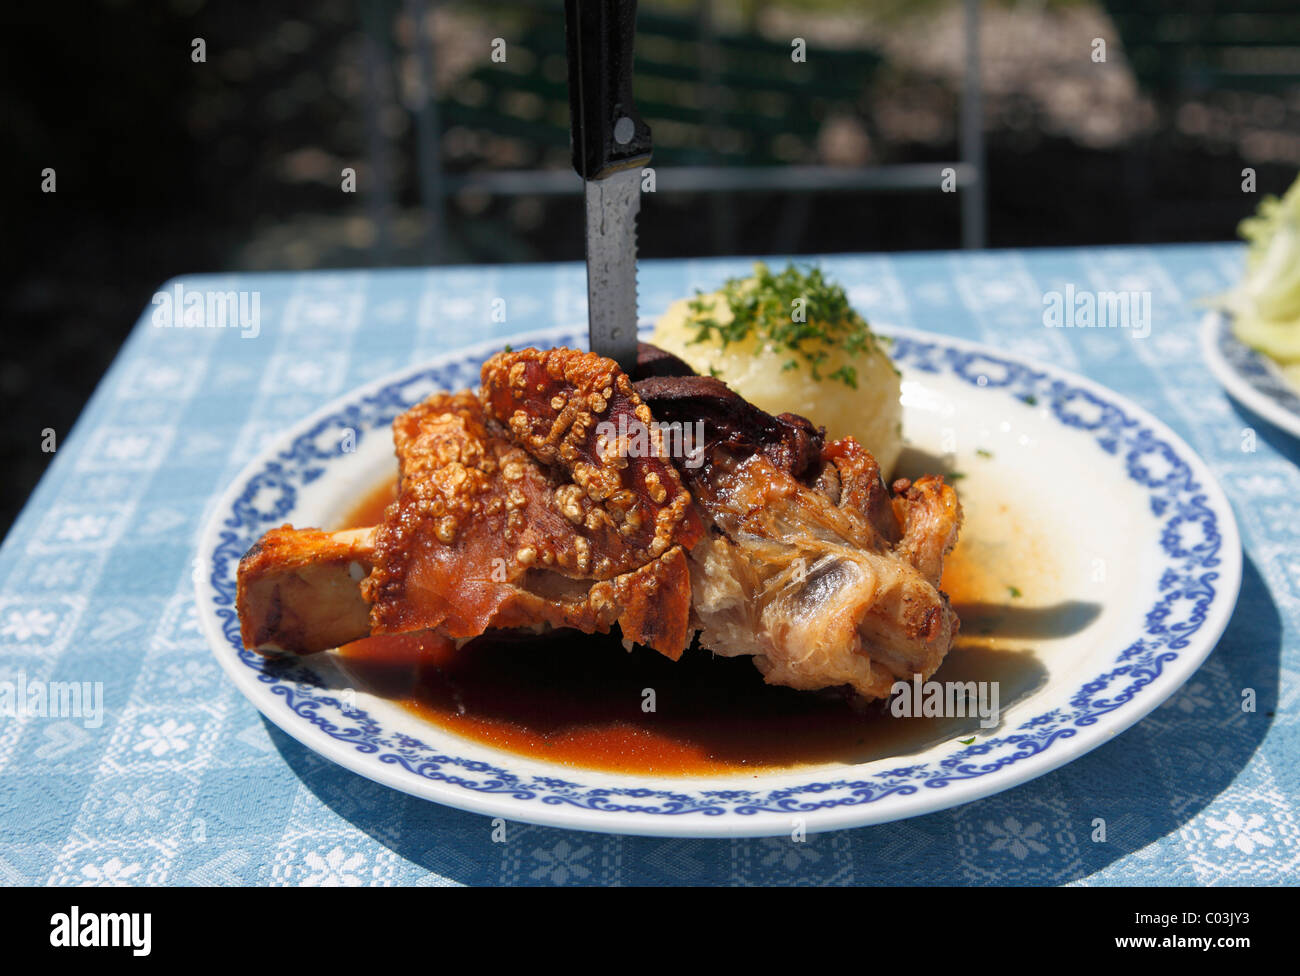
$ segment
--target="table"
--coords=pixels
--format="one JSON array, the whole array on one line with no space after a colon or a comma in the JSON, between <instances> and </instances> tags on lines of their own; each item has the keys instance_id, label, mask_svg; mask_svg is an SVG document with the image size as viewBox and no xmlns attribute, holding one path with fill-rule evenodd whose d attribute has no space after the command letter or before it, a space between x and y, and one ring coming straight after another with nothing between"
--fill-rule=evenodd
<instances>
[{"instance_id":1,"label":"table","mask_svg":"<svg viewBox=\"0 0 1300 976\"><path fill-rule=\"evenodd\" d=\"M585 319L585 275L579 264L184 277L161 288L258 293L260 328L160 328L145 312L0 549L0 682L102 681L104 714L98 729L79 718L0 717L0 884L749 884L1294 884L1300 880L1300 744L1300 444L1230 402L1198 354L1199 297L1227 288L1240 274L1241 247L1225 244L825 257L820 262L870 320L973 338L1084 373L1122 392L1170 424L1208 460L1236 507L1247 554L1240 604L1217 650L1178 695L1115 741L1044 777L985 800L909 821L809 837L802 845L779 839L708 841L607 836L509 823L504 842L494 842L490 820L394 793L320 759L268 724L224 678L197 629L191 583L194 539L213 498L270 436L337 394L406 364L459 345ZM1141 341L1106 331L1044 328L1042 295L1075 289L1148 291L1152 297L1152 333ZM652 316L680 296L749 270L749 260L643 261L640 279L641 309ZM1255 689L1258 712L1241 711L1243 688Z\"/></svg>"}]
</instances>

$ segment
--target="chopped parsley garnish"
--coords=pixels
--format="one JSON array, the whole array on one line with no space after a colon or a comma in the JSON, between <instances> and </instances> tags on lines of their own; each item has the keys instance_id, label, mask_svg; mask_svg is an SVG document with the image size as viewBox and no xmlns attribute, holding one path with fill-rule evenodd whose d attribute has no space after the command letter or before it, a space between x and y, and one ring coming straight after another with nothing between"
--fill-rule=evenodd
<instances>
[{"instance_id":1,"label":"chopped parsley garnish","mask_svg":"<svg viewBox=\"0 0 1300 976\"><path fill-rule=\"evenodd\" d=\"M821 371L833 352L852 358L880 351L879 341L863 318L850 305L843 287L828 281L818 267L803 270L791 264L775 275L763 263L756 263L753 277L728 279L715 297L698 291L689 304L689 324L696 329L692 342L718 341L723 347L751 338L770 348L792 354L782 370L797 369L801 360L807 364L815 381L824 379ZM856 390L859 376L854 365L843 364L825 376ZM715 302L731 312L730 321L720 321L715 312Z\"/></svg>"},{"instance_id":2,"label":"chopped parsley garnish","mask_svg":"<svg viewBox=\"0 0 1300 976\"><path fill-rule=\"evenodd\" d=\"M1036 406L1038 402L1037 398L1032 394L1026 394L1019 398L1027 405L1031 406Z\"/></svg>"},{"instance_id":3,"label":"chopped parsley garnish","mask_svg":"<svg viewBox=\"0 0 1300 976\"><path fill-rule=\"evenodd\" d=\"M1022 596L1020 589L1015 586L1008 586L1008 592L1012 598L1018 598Z\"/></svg>"},{"instance_id":4,"label":"chopped parsley garnish","mask_svg":"<svg viewBox=\"0 0 1300 976\"><path fill-rule=\"evenodd\" d=\"M956 481L966 477L965 473L958 471L950 471L945 476L948 481Z\"/></svg>"},{"instance_id":5,"label":"chopped parsley garnish","mask_svg":"<svg viewBox=\"0 0 1300 976\"><path fill-rule=\"evenodd\" d=\"M845 364L829 374L829 378L835 380L839 380L854 389L857 389L857 370L852 366Z\"/></svg>"},{"instance_id":6,"label":"chopped parsley garnish","mask_svg":"<svg viewBox=\"0 0 1300 976\"><path fill-rule=\"evenodd\" d=\"M993 458L993 453L989 450L982 448L976 449L976 454L981 457L986 458Z\"/></svg>"},{"instance_id":7,"label":"chopped parsley garnish","mask_svg":"<svg viewBox=\"0 0 1300 976\"><path fill-rule=\"evenodd\" d=\"M975 743L975 738L973 736L967 739L961 739L957 740L964 745L969 745Z\"/></svg>"}]
</instances>

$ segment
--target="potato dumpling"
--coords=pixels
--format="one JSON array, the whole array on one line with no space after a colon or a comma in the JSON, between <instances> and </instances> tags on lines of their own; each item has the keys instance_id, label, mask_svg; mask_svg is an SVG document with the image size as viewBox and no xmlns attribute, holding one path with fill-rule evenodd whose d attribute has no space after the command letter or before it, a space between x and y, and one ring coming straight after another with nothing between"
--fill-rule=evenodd
<instances>
[{"instance_id":1,"label":"potato dumpling","mask_svg":"<svg viewBox=\"0 0 1300 976\"><path fill-rule=\"evenodd\" d=\"M827 281L819 269L802 270L792 265L775 275L760 262L751 277L728 280L719 291L675 301L656 325L651 342L686 361L698 374L715 375L748 400L771 414L793 412L826 427L829 440L852 435L874 455L887 479L902 448L899 373L862 317L850 307L843 288Z\"/></svg>"}]
</instances>

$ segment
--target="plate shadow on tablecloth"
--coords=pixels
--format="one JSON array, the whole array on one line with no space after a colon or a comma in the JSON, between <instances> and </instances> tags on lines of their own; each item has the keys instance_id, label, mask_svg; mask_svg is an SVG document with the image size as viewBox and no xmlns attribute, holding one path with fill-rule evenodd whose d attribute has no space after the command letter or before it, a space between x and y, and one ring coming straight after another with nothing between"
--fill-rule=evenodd
<instances>
[{"instance_id":1,"label":"plate shadow on tablecloth","mask_svg":"<svg viewBox=\"0 0 1300 976\"><path fill-rule=\"evenodd\" d=\"M1273 450L1296 466L1300 467L1300 439L1283 430L1229 395L1228 400L1237 416L1241 419L1243 428L1248 427ZM1243 458L1250 455L1243 453Z\"/></svg>"},{"instance_id":2,"label":"plate shadow on tablecloth","mask_svg":"<svg viewBox=\"0 0 1300 976\"><path fill-rule=\"evenodd\" d=\"M412 865L453 883L476 884L1012 884L1063 884L1078 881L1173 834L1231 784L1264 739L1277 703L1281 620L1266 583L1250 559L1245 558L1239 603L1215 652L1183 688L1134 728L1059 770L998 795L919 818L809 837L799 845L786 838L722 839L619 837L505 821L505 842L493 842L493 819L448 808L385 788L316 755L263 719L273 742L296 775L333 812ZM1181 857L1159 855L1169 884L1197 883ZM1241 711L1241 689L1256 690L1257 712ZM1105 842L1092 841L1098 818L1107 821Z\"/></svg>"}]
</instances>

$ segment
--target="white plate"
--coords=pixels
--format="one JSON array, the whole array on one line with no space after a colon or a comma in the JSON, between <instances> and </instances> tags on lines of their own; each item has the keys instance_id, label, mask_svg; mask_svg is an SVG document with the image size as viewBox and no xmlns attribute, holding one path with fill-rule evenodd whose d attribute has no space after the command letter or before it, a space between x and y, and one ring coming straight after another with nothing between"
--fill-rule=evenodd
<instances>
[{"instance_id":1,"label":"white plate","mask_svg":"<svg viewBox=\"0 0 1300 976\"><path fill-rule=\"evenodd\" d=\"M436 389L475 386L480 363L501 344L457 351L351 392L298 425L247 466L221 498L200 539L195 581L201 623L214 653L232 680L271 721L312 750L366 777L414 795L479 813L562 827L635 834L701 836L761 836L852 827L910 817L984 797L1048 772L1105 742L1145 716L1191 676L1215 645L1234 607L1240 581L1241 547L1231 508L1206 466L1171 430L1128 400L1084 378L963 340L882 328L895 339L894 356L904 375L905 433L915 449L954 455L973 557L1006 569L1006 585L1022 591L1015 604L1043 623L1017 652L1034 666L1001 689L1001 725L944 737L874 761L705 776L650 776L591 771L522 757L451 733L361 689L351 691L328 653L285 669L242 649L233 607L238 559L265 529L281 524L336 526L361 495L395 471L389 425L394 416ZM582 332L570 329L514 337L511 344L586 346ZM339 452L347 428L357 431L355 453Z\"/></svg>"},{"instance_id":2,"label":"white plate","mask_svg":"<svg viewBox=\"0 0 1300 976\"><path fill-rule=\"evenodd\" d=\"M1211 371L1231 396L1279 428L1300 438L1300 391L1290 384L1273 361L1241 342L1234 334L1231 316L1221 311L1208 312L1202 324L1201 339L1203 355Z\"/></svg>"}]
</instances>

